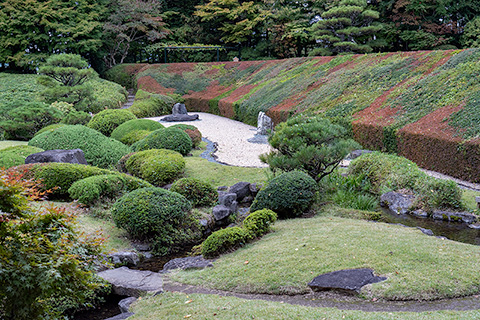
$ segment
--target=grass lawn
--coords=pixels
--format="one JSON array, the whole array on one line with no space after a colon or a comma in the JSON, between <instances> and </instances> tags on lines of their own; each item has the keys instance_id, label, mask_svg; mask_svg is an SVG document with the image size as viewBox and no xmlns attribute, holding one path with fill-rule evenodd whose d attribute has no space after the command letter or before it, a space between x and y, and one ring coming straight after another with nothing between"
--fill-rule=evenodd
<instances>
[{"instance_id":1,"label":"grass lawn","mask_svg":"<svg viewBox=\"0 0 480 320\"><path fill-rule=\"evenodd\" d=\"M369 312L342 310L331 308L317 308L292 305L266 301L241 299L233 297L224 297L213 295L192 294L188 295L180 293L165 293L152 297L142 298L133 307L134 316L130 317L131 320L183 319L220 319L224 320L235 319L315 319L339 319L360 320L383 319L435 319L439 320L448 319L480 319L480 311L443 311L415 313L411 312Z\"/></svg>"},{"instance_id":2,"label":"grass lawn","mask_svg":"<svg viewBox=\"0 0 480 320\"><path fill-rule=\"evenodd\" d=\"M480 247L427 236L416 229L361 220L318 216L313 218L278 221L275 225L273 232L235 252L220 257L214 264L215 268L208 268L204 270L179 272L171 275L174 281L240 292L255 293L291 294L308 292L307 283L320 274L343 269L358 268L372 268L376 274L388 277L386 281L364 287L362 295L369 298L382 298L390 300L430 300L476 294L480 292Z\"/></svg>"},{"instance_id":3,"label":"grass lawn","mask_svg":"<svg viewBox=\"0 0 480 320\"><path fill-rule=\"evenodd\" d=\"M20 145L27 145L28 143L28 141L21 141L7 140L3 140L5 141L0 141L0 150L9 147Z\"/></svg>"}]
</instances>

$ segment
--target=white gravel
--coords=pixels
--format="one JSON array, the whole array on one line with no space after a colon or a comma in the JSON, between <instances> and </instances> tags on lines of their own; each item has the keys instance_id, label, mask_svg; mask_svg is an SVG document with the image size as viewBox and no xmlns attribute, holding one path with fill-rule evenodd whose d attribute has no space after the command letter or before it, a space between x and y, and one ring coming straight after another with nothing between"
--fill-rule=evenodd
<instances>
[{"instance_id":1,"label":"white gravel","mask_svg":"<svg viewBox=\"0 0 480 320\"><path fill-rule=\"evenodd\" d=\"M257 143L249 142L248 139L254 139L257 128L235 120L207 113L197 112L188 114L199 114L199 120L183 122L167 122L159 121L166 127L180 123L189 124L198 128L203 137L217 144L217 150L214 154L219 162L235 166L248 167L269 167L259 160L259 155L265 153L269 152L271 148L268 143ZM150 119L158 121L164 117L155 117Z\"/></svg>"}]
</instances>

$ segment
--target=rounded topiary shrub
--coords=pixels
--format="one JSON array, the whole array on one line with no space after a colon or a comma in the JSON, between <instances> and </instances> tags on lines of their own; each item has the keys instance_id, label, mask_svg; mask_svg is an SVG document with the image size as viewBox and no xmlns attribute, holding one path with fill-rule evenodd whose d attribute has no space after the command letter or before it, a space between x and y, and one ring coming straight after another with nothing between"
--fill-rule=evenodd
<instances>
[{"instance_id":1,"label":"rounded topiary shrub","mask_svg":"<svg viewBox=\"0 0 480 320\"><path fill-rule=\"evenodd\" d=\"M112 198L122 194L128 192L141 188L149 187L153 187L151 184L141 179L124 174L108 174L104 175L98 175L85 178L74 182L68 190L70 198L77 200L81 203L87 205L91 205L102 198Z\"/></svg>"},{"instance_id":2,"label":"rounded topiary shrub","mask_svg":"<svg viewBox=\"0 0 480 320\"><path fill-rule=\"evenodd\" d=\"M189 136L183 130L176 128L166 128L153 131L153 132L143 139L137 142L132 145L132 151L141 151L151 149L167 149L177 151L183 155L187 155L191 151L192 147L192 142Z\"/></svg>"},{"instance_id":3,"label":"rounded topiary shrub","mask_svg":"<svg viewBox=\"0 0 480 320\"><path fill-rule=\"evenodd\" d=\"M171 98L167 96L158 94L153 94L142 90L138 90L136 94L134 104L128 109L139 118L154 117L169 114L172 112L172 106L174 105L175 101Z\"/></svg>"},{"instance_id":4,"label":"rounded topiary shrub","mask_svg":"<svg viewBox=\"0 0 480 320\"><path fill-rule=\"evenodd\" d=\"M107 109L102 111L97 114L88 122L87 126L100 132L106 136L110 136L114 129L120 125L128 121L137 118L134 114L128 110L124 109Z\"/></svg>"},{"instance_id":5,"label":"rounded topiary shrub","mask_svg":"<svg viewBox=\"0 0 480 320\"><path fill-rule=\"evenodd\" d=\"M281 174L270 181L267 186L260 190L252 204L251 208L251 212L263 209L270 209L277 213L279 218L284 218L297 217L309 210L314 201L318 187L314 179L304 172L298 171L292 171Z\"/></svg>"},{"instance_id":6,"label":"rounded topiary shrub","mask_svg":"<svg viewBox=\"0 0 480 320\"><path fill-rule=\"evenodd\" d=\"M128 133L120 140L121 142L127 145L131 145L143 139L151 133L151 131L143 130L136 130Z\"/></svg>"},{"instance_id":7,"label":"rounded topiary shrub","mask_svg":"<svg viewBox=\"0 0 480 320\"><path fill-rule=\"evenodd\" d=\"M175 151L164 149L152 149L138 152L130 156L124 165L129 173L135 176L145 180L157 186L162 186L171 182L182 173L185 167L185 161L182 156L182 155Z\"/></svg>"},{"instance_id":8,"label":"rounded topiary shrub","mask_svg":"<svg viewBox=\"0 0 480 320\"><path fill-rule=\"evenodd\" d=\"M190 139L192 140L192 144L193 148L197 148L202 140L202 135L198 128L192 125L184 124L176 124L170 127L174 128L178 128L182 130L189 135Z\"/></svg>"},{"instance_id":9,"label":"rounded topiary shrub","mask_svg":"<svg viewBox=\"0 0 480 320\"><path fill-rule=\"evenodd\" d=\"M188 200L192 202L193 206L197 207L202 206L213 206L217 202L218 198L218 193L214 187L208 183L197 179L191 178L183 178L174 182L170 189L172 191L176 192L185 196Z\"/></svg>"},{"instance_id":10,"label":"rounded topiary shrub","mask_svg":"<svg viewBox=\"0 0 480 320\"><path fill-rule=\"evenodd\" d=\"M57 124L52 124L47 126L43 128L37 132L36 132L34 136L36 136L42 133L47 132L51 132L57 129L66 125L66 124L59 123Z\"/></svg>"},{"instance_id":11,"label":"rounded topiary shrub","mask_svg":"<svg viewBox=\"0 0 480 320\"><path fill-rule=\"evenodd\" d=\"M259 237L269 232L271 226L277 219L277 215L274 211L267 209L263 209L251 213L243 222L243 228L248 232L249 232L251 237L254 238Z\"/></svg>"},{"instance_id":12,"label":"rounded topiary shrub","mask_svg":"<svg viewBox=\"0 0 480 320\"><path fill-rule=\"evenodd\" d=\"M136 153L132 152L122 157L118 162L116 166L117 170L122 173L129 173L126 167L126 163L129 158L134 154Z\"/></svg>"},{"instance_id":13,"label":"rounded topiary shrub","mask_svg":"<svg viewBox=\"0 0 480 320\"><path fill-rule=\"evenodd\" d=\"M92 117L90 114L83 111L76 111L76 110L68 113L61 121L61 123L73 125L80 124L80 125L84 125L88 124Z\"/></svg>"},{"instance_id":14,"label":"rounded topiary shrub","mask_svg":"<svg viewBox=\"0 0 480 320\"><path fill-rule=\"evenodd\" d=\"M115 166L121 157L131 152L129 147L116 140L107 137L95 130L81 125L65 125L52 131L45 132L38 135L31 139L28 144L46 150L62 149L66 150L73 149L81 149L84 153L87 162L91 165L103 168L107 168Z\"/></svg>"},{"instance_id":15,"label":"rounded topiary shrub","mask_svg":"<svg viewBox=\"0 0 480 320\"><path fill-rule=\"evenodd\" d=\"M0 149L0 168L8 168L20 165L25 164L26 157L32 154L44 151L44 150L39 148L25 145L21 145L17 146L14 146L2 149Z\"/></svg>"},{"instance_id":16,"label":"rounded topiary shrub","mask_svg":"<svg viewBox=\"0 0 480 320\"><path fill-rule=\"evenodd\" d=\"M216 231L209 236L202 244L202 255L206 258L212 258L217 256L223 253L232 251L244 245L247 241L248 237L248 233L243 229L239 227L231 227Z\"/></svg>"},{"instance_id":17,"label":"rounded topiary shrub","mask_svg":"<svg viewBox=\"0 0 480 320\"><path fill-rule=\"evenodd\" d=\"M164 128L164 126L158 122L153 120L147 119L134 119L125 122L120 125L114 130L112 132L110 136L115 139L124 143L126 142L122 141L125 136L134 131L144 130L149 131L153 131Z\"/></svg>"},{"instance_id":18,"label":"rounded topiary shrub","mask_svg":"<svg viewBox=\"0 0 480 320\"><path fill-rule=\"evenodd\" d=\"M133 239L148 241L156 241L156 247L167 246L177 244L182 241L181 231L184 221L188 219L188 214L191 208L191 204L186 198L179 194L165 189L152 187L154 188L143 188L135 190L123 196L113 205L112 212L112 217L117 226L125 229Z\"/></svg>"}]
</instances>

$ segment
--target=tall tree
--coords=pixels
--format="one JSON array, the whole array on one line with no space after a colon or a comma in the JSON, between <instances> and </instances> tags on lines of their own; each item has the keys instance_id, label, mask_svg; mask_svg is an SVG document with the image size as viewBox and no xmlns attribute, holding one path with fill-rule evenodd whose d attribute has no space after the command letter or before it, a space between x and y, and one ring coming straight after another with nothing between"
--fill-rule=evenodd
<instances>
[{"instance_id":1,"label":"tall tree","mask_svg":"<svg viewBox=\"0 0 480 320\"><path fill-rule=\"evenodd\" d=\"M113 11L103 28L106 33L106 44L107 52L104 58L107 67L111 67L118 63L123 63L134 43L140 43L147 44L166 37L169 32L163 20L160 3L155 0L112 0L111 7Z\"/></svg>"},{"instance_id":2,"label":"tall tree","mask_svg":"<svg viewBox=\"0 0 480 320\"><path fill-rule=\"evenodd\" d=\"M34 69L45 57L55 53L76 53L85 56L99 49L102 44L101 36L102 30L102 21L106 12L107 0L0 0L0 62L8 63L12 66Z\"/></svg>"},{"instance_id":3,"label":"tall tree","mask_svg":"<svg viewBox=\"0 0 480 320\"><path fill-rule=\"evenodd\" d=\"M370 43L375 38L375 34L382 30L382 25L374 22L379 19L379 12L368 8L367 4L367 0L341 0L326 11L321 14L320 20L311 27L317 42L322 50L321 54L351 52L364 53L374 51Z\"/></svg>"}]
</instances>

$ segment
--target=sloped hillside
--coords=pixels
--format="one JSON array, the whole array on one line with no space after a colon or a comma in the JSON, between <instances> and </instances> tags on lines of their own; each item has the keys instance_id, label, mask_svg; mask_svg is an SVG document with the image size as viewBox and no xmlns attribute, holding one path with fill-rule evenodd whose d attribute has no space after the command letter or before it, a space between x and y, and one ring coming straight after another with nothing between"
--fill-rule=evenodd
<instances>
[{"instance_id":1,"label":"sloped hillside","mask_svg":"<svg viewBox=\"0 0 480 320\"><path fill-rule=\"evenodd\" d=\"M408 52L289 59L285 60L209 63L195 63L146 65L137 71L137 87L154 93L182 95L189 110L215 113L255 125L258 112L263 110L278 123L297 113L318 113L351 127L353 137L366 148L395 152L416 162L422 167L471 181L480 182L480 49Z\"/></svg>"}]
</instances>

